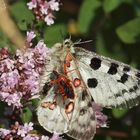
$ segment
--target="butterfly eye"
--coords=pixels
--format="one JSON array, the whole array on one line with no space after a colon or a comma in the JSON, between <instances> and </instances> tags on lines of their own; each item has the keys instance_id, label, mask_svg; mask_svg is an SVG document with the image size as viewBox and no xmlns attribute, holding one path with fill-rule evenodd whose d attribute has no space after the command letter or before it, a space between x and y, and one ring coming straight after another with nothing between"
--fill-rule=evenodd
<instances>
[{"instance_id":1,"label":"butterfly eye","mask_svg":"<svg viewBox=\"0 0 140 140\"><path fill-rule=\"evenodd\" d=\"M70 48L72 45L73 44L71 40L70 39L66 39L63 43L64 47L66 47Z\"/></svg>"}]
</instances>

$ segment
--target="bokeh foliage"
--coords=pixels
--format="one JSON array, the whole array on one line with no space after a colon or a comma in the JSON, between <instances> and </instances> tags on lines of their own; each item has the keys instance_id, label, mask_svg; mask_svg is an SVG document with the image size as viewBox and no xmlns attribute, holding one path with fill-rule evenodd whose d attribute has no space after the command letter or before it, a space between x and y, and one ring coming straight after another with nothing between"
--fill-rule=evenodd
<instances>
[{"instance_id":1,"label":"bokeh foliage","mask_svg":"<svg viewBox=\"0 0 140 140\"><path fill-rule=\"evenodd\" d=\"M140 0L62 0L61 2L62 4L60 8L61 10L56 15L55 24L49 27L45 23L36 21L31 11L28 10L26 4L27 0L20 0L12 1L9 0L9 9L10 13L17 25L22 34L25 35L27 30L35 30L38 36L38 39L43 38L48 46L49 48L56 42L62 41L65 37L71 35L73 40L78 40L80 37L84 40L93 40L93 44L86 48L92 50L96 50L100 54L122 61L131 65L137 68L140 68ZM101 129L97 134L95 139L100 140L140 140L140 107L133 108L135 109L121 110L116 109L110 110L105 110L105 112L109 117L109 122L110 128L105 129ZM0 47L11 46L12 45L5 35L0 31ZM29 108L25 108L25 112L23 111L22 119L27 122L31 120L32 113ZM87 46L89 44L84 44Z\"/></svg>"}]
</instances>

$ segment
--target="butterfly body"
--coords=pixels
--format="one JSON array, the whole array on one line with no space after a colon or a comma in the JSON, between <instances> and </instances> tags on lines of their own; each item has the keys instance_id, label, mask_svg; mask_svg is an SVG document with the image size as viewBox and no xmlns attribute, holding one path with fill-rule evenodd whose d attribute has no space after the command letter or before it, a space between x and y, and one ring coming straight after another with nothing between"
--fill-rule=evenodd
<instances>
[{"instance_id":1,"label":"butterfly body","mask_svg":"<svg viewBox=\"0 0 140 140\"><path fill-rule=\"evenodd\" d=\"M75 47L73 42L67 38L62 44L60 43L55 44L46 60L46 64L42 78L41 76L40 86L41 90L46 92L46 96L41 102L37 110L38 119L40 124L47 130L50 132L56 132L61 134L66 133L70 136L76 139L81 140L89 140L93 138L95 134L96 130L96 122L95 111L93 105L94 102L104 107L110 107L108 108L117 107L121 108L127 107L131 107L138 104L140 100L140 75L139 71L127 65L111 59L101 56L97 55L96 53L90 52L86 50L81 48ZM43 90L46 85L49 85L50 87L48 91Z\"/></svg>"}]
</instances>

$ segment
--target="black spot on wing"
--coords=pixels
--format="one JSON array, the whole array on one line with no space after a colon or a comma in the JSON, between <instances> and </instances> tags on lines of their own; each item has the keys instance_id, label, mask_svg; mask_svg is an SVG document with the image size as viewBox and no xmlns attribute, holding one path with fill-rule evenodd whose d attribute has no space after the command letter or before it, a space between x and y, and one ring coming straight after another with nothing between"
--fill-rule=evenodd
<instances>
[{"instance_id":1,"label":"black spot on wing","mask_svg":"<svg viewBox=\"0 0 140 140\"><path fill-rule=\"evenodd\" d=\"M117 73L117 69L119 65L115 63L111 63L111 65L108 71L108 73L113 75Z\"/></svg>"},{"instance_id":2,"label":"black spot on wing","mask_svg":"<svg viewBox=\"0 0 140 140\"><path fill-rule=\"evenodd\" d=\"M138 86L136 85L133 87L135 91L138 89Z\"/></svg>"},{"instance_id":3,"label":"black spot on wing","mask_svg":"<svg viewBox=\"0 0 140 140\"><path fill-rule=\"evenodd\" d=\"M139 87L136 85L133 86L133 87L129 89L129 92L136 92L136 89L137 91Z\"/></svg>"},{"instance_id":4,"label":"black spot on wing","mask_svg":"<svg viewBox=\"0 0 140 140\"><path fill-rule=\"evenodd\" d=\"M140 80L138 80L138 85L140 85Z\"/></svg>"},{"instance_id":5,"label":"black spot on wing","mask_svg":"<svg viewBox=\"0 0 140 140\"><path fill-rule=\"evenodd\" d=\"M136 75L139 79L140 77L140 73L139 71Z\"/></svg>"},{"instance_id":6,"label":"black spot on wing","mask_svg":"<svg viewBox=\"0 0 140 140\"><path fill-rule=\"evenodd\" d=\"M101 60L100 59L95 57L96 58L92 58L91 60L90 67L95 70L99 69L101 66Z\"/></svg>"},{"instance_id":7,"label":"black spot on wing","mask_svg":"<svg viewBox=\"0 0 140 140\"><path fill-rule=\"evenodd\" d=\"M124 72L129 72L130 71L130 67L129 66L125 66L123 69Z\"/></svg>"},{"instance_id":8,"label":"black spot on wing","mask_svg":"<svg viewBox=\"0 0 140 140\"><path fill-rule=\"evenodd\" d=\"M86 109L82 108L80 111L80 115L82 116L88 111Z\"/></svg>"},{"instance_id":9,"label":"black spot on wing","mask_svg":"<svg viewBox=\"0 0 140 140\"><path fill-rule=\"evenodd\" d=\"M96 78L90 78L92 79L88 79L87 82L88 87L93 88L95 88L98 84L98 82Z\"/></svg>"},{"instance_id":10,"label":"black spot on wing","mask_svg":"<svg viewBox=\"0 0 140 140\"><path fill-rule=\"evenodd\" d=\"M95 116L93 115L91 115L90 119L94 121L95 120Z\"/></svg>"},{"instance_id":11,"label":"black spot on wing","mask_svg":"<svg viewBox=\"0 0 140 140\"><path fill-rule=\"evenodd\" d=\"M130 87L129 92L134 92L135 91L132 87L131 89Z\"/></svg>"},{"instance_id":12,"label":"black spot on wing","mask_svg":"<svg viewBox=\"0 0 140 140\"><path fill-rule=\"evenodd\" d=\"M44 86L43 85L43 89L42 93L43 95L47 95L47 93L50 89L52 86L49 82L46 82Z\"/></svg>"},{"instance_id":13,"label":"black spot on wing","mask_svg":"<svg viewBox=\"0 0 140 140\"><path fill-rule=\"evenodd\" d=\"M128 77L128 74L124 73L121 77L120 81L119 79L118 82L125 83L128 79L129 75Z\"/></svg>"},{"instance_id":14,"label":"black spot on wing","mask_svg":"<svg viewBox=\"0 0 140 140\"><path fill-rule=\"evenodd\" d=\"M87 93L85 90L83 90L82 95L82 100L84 101L86 99Z\"/></svg>"}]
</instances>

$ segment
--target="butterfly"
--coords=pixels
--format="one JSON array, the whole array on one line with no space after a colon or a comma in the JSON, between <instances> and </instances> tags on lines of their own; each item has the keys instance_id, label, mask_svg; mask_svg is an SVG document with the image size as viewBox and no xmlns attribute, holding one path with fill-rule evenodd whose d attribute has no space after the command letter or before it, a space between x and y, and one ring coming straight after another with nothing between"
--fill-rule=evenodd
<instances>
[{"instance_id":1,"label":"butterfly","mask_svg":"<svg viewBox=\"0 0 140 140\"><path fill-rule=\"evenodd\" d=\"M131 67L128 65L114 60L97 54L84 49L83 48L75 47L75 43L72 42L71 39L67 39L62 43L56 43L51 49L49 54L46 59L46 63L43 74L40 79L40 86L41 92L47 95L41 101L37 109L38 120L41 126L48 131L52 133L55 132L61 134L65 133L71 137L75 139L82 140L89 140L93 138L96 132L97 121L95 117L95 111L93 107L93 103L99 104L100 106L108 108L130 108L134 106L139 104L140 100L140 71Z\"/></svg>"}]
</instances>

